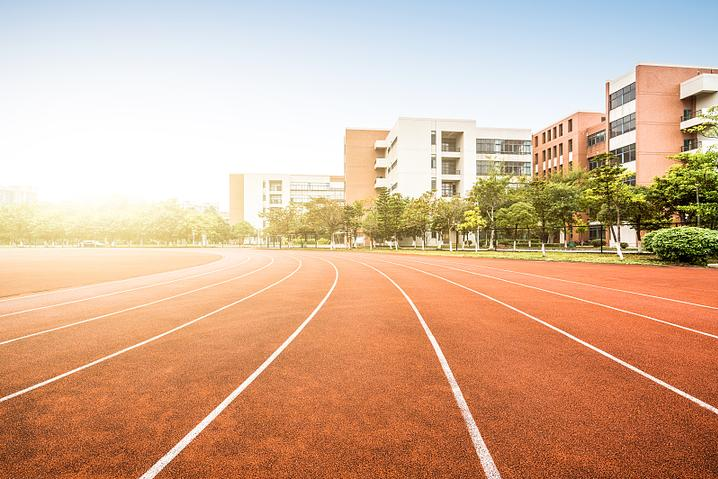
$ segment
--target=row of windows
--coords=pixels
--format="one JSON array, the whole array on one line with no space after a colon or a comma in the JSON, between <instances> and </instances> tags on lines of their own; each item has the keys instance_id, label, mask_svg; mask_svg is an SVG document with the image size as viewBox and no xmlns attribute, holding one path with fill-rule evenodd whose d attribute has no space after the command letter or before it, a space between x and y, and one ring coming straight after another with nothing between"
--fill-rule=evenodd
<instances>
[{"instance_id":1,"label":"row of windows","mask_svg":"<svg viewBox=\"0 0 718 479\"><path fill-rule=\"evenodd\" d=\"M531 154L531 144L530 140L489 139L480 138L476 140L476 153L493 154Z\"/></svg>"},{"instance_id":2,"label":"row of windows","mask_svg":"<svg viewBox=\"0 0 718 479\"><path fill-rule=\"evenodd\" d=\"M542 133L542 143L549 142L563 136L564 132L563 122L558 125L548 129ZM567 122L567 130L569 133L573 131L573 119L569 119ZM534 146L538 147L538 135L534 139Z\"/></svg>"},{"instance_id":3,"label":"row of windows","mask_svg":"<svg viewBox=\"0 0 718 479\"><path fill-rule=\"evenodd\" d=\"M605 142L605 136L606 132L605 130L601 130L601 131L595 133L588 136L587 139L587 143L589 147L592 146Z\"/></svg>"},{"instance_id":4,"label":"row of windows","mask_svg":"<svg viewBox=\"0 0 718 479\"><path fill-rule=\"evenodd\" d=\"M338 190L342 188L331 188L331 183L317 182L292 182L290 185L290 190L293 191L303 190L304 191L318 191L336 189Z\"/></svg>"},{"instance_id":5,"label":"row of windows","mask_svg":"<svg viewBox=\"0 0 718 479\"><path fill-rule=\"evenodd\" d=\"M635 99L636 92L635 87L635 82L611 94L609 100L610 106L610 110L618 107Z\"/></svg>"},{"instance_id":6,"label":"row of windows","mask_svg":"<svg viewBox=\"0 0 718 479\"><path fill-rule=\"evenodd\" d=\"M518 176L527 176L531 174L531 163L527 161L505 161L483 160L476 160L476 174L479 176L488 176L494 169L498 173L503 175Z\"/></svg>"},{"instance_id":7,"label":"row of windows","mask_svg":"<svg viewBox=\"0 0 718 479\"><path fill-rule=\"evenodd\" d=\"M632 113L610 123L610 137L613 138L622 134L632 131L636 129L635 113Z\"/></svg>"},{"instance_id":8,"label":"row of windows","mask_svg":"<svg viewBox=\"0 0 718 479\"><path fill-rule=\"evenodd\" d=\"M551 147L542 151L542 161L550 160L554 158L558 158L564 154L564 144L562 143ZM569 139L567 143L567 148L569 153L573 152L573 140ZM535 164L538 164L538 153L536 153L534 157Z\"/></svg>"},{"instance_id":9,"label":"row of windows","mask_svg":"<svg viewBox=\"0 0 718 479\"><path fill-rule=\"evenodd\" d=\"M616 156L618 164L622 164L636 160L636 147L635 143L610 151L610 153ZM589 171L603 165L600 160L594 159L589 159Z\"/></svg>"}]
</instances>

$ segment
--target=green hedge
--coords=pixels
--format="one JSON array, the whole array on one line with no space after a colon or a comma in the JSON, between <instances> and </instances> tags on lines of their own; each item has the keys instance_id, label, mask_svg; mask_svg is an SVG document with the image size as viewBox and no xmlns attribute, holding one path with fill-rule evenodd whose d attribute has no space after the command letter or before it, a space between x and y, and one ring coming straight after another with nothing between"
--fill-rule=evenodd
<instances>
[{"instance_id":1,"label":"green hedge","mask_svg":"<svg viewBox=\"0 0 718 479\"><path fill-rule=\"evenodd\" d=\"M705 265L710 257L718 257L718 231L703 228L691 227L677 227L662 229L648 233L643 239L643 247L649 251L653 251L661 260L694 264Z\"/></svg>"}]
</instances>

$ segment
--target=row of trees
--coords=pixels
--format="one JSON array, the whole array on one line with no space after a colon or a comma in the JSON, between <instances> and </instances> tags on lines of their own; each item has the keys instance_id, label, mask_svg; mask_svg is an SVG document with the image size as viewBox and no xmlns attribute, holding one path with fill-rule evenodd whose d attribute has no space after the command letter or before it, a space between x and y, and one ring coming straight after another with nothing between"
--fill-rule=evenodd
<instances>
[{"instance_id":1,"label":"row of trees","mask_svg":"<svg viewBox=\"0 0 718 479\"><path fill-rule=\"evenodd\" d=\"M0 206L0 244L74 244L86 240L96 240L111 244L175 244L179 245L202 244L219 244L239 241L248 236L253 236L257 233L247 222L232 226L213 206L201 209L184 206L173 200L159 203L135 204L122 201L111 201L89 207L75 204L32 204Z\"/></svg>"},{"instance_id":2,"label":"row of trees","mask_svg":"<svg viewBox=\"0 0 718 479\"><path fill-rule=\"evenodd\" d=\"M477 181L467 197L436 198L430 191L415 199L382 192L367 209L360 203L341 205L331 200L315 199L304 206L296 205L268 210L265 215L268 226L264 233L276 236L317 235L329 238L331 242L341 233L350 245L360 229L375 242L388 242L396 246L400 238L410 237L423 248L428 235L434 231L440 239L448 235L450 250L461 234L486 230L488 247L494 246L496 229L514 232L514 240L519 230L535 230L542 242L547 242L552 231L563 230L564 243L568 241L572 228L586 228L589 221L598 221L606 225L617 245L621 242L621 232L617 225L630 224L637 232L639 242L641 231L655 229L674 221L714 228L718 227L718 151L676 155L677 164L650 186L633 186L633 173L622 166L614 155L605 154L595 159L599 166L587 172L579 171L525 179L517 185L510 178L495 172Z\"/></svg>"}]
</instances>

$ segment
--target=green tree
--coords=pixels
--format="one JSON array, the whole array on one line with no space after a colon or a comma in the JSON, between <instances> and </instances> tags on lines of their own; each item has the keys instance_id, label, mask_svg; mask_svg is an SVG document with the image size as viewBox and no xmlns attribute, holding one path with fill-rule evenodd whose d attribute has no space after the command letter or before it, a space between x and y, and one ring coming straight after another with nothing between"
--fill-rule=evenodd
<instances>
[{"instance_id":1,"label":"green tree","mask_svg":"<svg viewBox=\"0 0 718 479\"><path fill-rule=\"evenodd\" d=\"M434 202L434 197L430 191L421 195L419 198L409 199L403 211L401 222L401 228L404 233L410 235L415 239L420 236L422 240L421 249L425 249L426 236L431 227L432 221L432 213Z\"/></svg>"},{"instance_id":2,"label":"green tree","mask_svg":"<svg viewBox=\"0 0 718 479\"><path fill-rule=\"evenodd\" d=\"M239 240L243 245L246 238L256 236L256 229L248 222L243 220L231 226L231 237L236 240Z\"/></svg>"},{"instance_id":3,"label":"green tree","mask_svg":"<svg viewBox=\"0 0 718 479\"><path fill-rule=\"evenodd\" d=\"M506 176L499 176L494 168L487 177L479 179L474 185L470 193L469 198L473 206L478 207L482 216L486 221L487 225L491 230L490 243L489 247L494 247L496 220L496 212L508 201L510 193L510 177Z\"/></svg>"},{"instance_id":4,"label":"green tree","mask_svg":"<svg viewBox=\"0 0 718 479\"><path fill-rule=\"evenodd\" d=\"M607 224L610 232L616 244L617 253L622 259L620 231L617 235L614 225L620 226L623 220L622 213L632 193L632 187L627 183L635 174L627 170L619 164L618 160L613 154L607 153L598 156L595 160L599 162L599 166L589 172L587 180L587 187L584 191L583 200L589 208L589 213L594 218Z\"/></svg>"},{"instance_id":5,"label":"green tree","mask_svg":"<svg viewBox=\"0 0 718 479\"><path fill-rule=\"evenodd\" d=\"M340 231L343 224L343 211L342 207L337 201L325 198L313 198L305 204L306 212L306 221L314 230L319 235L326 236L330 241L330 248L335 250L335 234Z\"/></svg>"},{"instance_id":6,"label":"green tree","mask_svg":"<svg viewBox=\"0 0 718 479\"><path fill-rule=\"evenodd\" d=\"M346 234L346 239L349 247L353 246L361 225L362 219L364 215L364 207L361 201L356 201L352 203L344 204L342 212L342 226Z\"/></svg>"},{"instance_id":7,"label":"green tree","mask_svg":"<svg viewBox=\"0 0 718 479\"><path fill-rule=\"evenodd\" d=\"M458 226L461 230L474 232L475 236L474 247L477 252L479 248L480 229L486 226L486 221L481 214L481 209L476 205L465 210L464 213L463 222Z\"/></svg>"},{"instance_id":8,"label":"green tree","mask_svg":"<svg viewBox=\"0 0 718 479\"><path fill-rule=\"evenodd\" d=\"M288 238L297 231L299 225L300 213L299 206L294 203L290 203L287 207L281 207L269 208L260 213L260 217L266 221L266 225L264 229L264 233L270 236L276 236L280 238L280 248L281 246L282 238Z\"/></svg>"},{"instance_id":9,"label":"green tree","mask_svg":"<svg viewBox=\"0 0 718 479\"><path fill-rule=\"evenodd\" d=\"M373 207L376 213L376 217L379 237L384 240L394 240L395 248L398 249L398 242L401 232L401 221L403 212L406 202L399 193L390 194L384 189L375 200Z\"/></svg>"},{"instance_id":10,"label":"green tree","mask_svg":"<svg viewBox=\"0 0 718 479\"><path fill-rule=\"evenodd\" d=\"M444 230L448 233L449 243L449 251L453 251L452 232L457 231L464 218L464 213L469 207L468 203L462 198L456 196L449 199L443 198L437 200L435 208L434 223L434 227L443 234Z\"/></svg>"},{"instance_id":11,"label":"green tree","mask_svg":"<svg viewBox=\"0 0 718 479\"><path fill-rule=\"evenodd\" d=\"M534 227L538 224L538 217L532 204L525 201L520 201L500 209L497 213L497 225L502 227L511 228L513 232L512 236L514 249L516 249L516 242L519 229L528 229ZM530 244L530 231L529 233L529 246Z\"/></svg>"}]
</instances>

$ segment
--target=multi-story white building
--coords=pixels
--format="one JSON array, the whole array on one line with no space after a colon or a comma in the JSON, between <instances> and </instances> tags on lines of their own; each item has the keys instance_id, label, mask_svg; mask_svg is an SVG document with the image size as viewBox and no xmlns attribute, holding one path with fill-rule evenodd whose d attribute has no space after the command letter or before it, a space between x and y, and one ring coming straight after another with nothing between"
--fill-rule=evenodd
<instances>
[{"instance_id":1,"label":"multi-story white building","mask_svg":"<svg viewBox=\"0 0 718 479\"><path fill-rule=\"evenodd\" d=\"M497 168L501 173L528 177L531 173L531 131L527 129L487 128L477 127L474 120L433 119L427 118L399 118L393 128L384 134L384 130L347 130L345 140L345 169L347 192L347 201L369 200L382 188L411 197L417 197L428 191L433 191L438 196L466 195L472 188L477 178L488 174L492 168ZM373 168L375 175L367 175L362 172L368 168ZM365 184L373 180L373 185Z\"/></svg>"},{"instance_id":2,"label":"multi-story white building","mask_svg":"<svg viewBox=\"0 0 718 479\"><path fill-rule=\"evenodd\" d=\"M0 187L0 205L7 204L27 204L37 202L37 195L30 187L13 186L11 187Z\"/></svg>"},{"instance_id":3,"label":"multi-story white building","mask_svg":"<svg viewBox=\"0 0 718 479\"><path fill-rule=\"evenodd\" d=\"M230 223L235 224L241 221L246 221L259 230L265 226L260 213L270 208L287 206L292 202L300 204L308 202L312 198L326 198L344 202L344 176L318 175L255 174L254 174L230 174L230 196L229 209Z\"/></svg>"}]
</instances>

